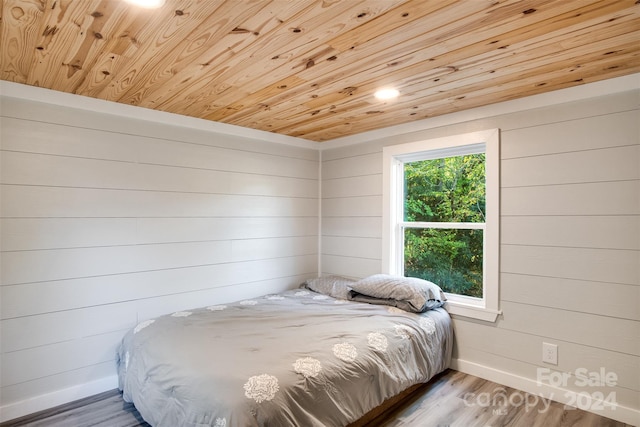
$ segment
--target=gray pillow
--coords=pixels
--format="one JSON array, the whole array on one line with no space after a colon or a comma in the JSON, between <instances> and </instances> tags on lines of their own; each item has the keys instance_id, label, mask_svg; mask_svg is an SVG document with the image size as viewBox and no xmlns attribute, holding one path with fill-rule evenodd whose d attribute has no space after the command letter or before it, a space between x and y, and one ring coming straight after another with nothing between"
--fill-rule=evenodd
<instances>
[{"instance_id":1,"label":"gray pillow","mask_svg":"<svg viewBox=\"0 0 640 427\"><path fill-rule=\"evenodd\" d=\"M445 294L438 285L422 279L382 274L378 274L359 280L351 285L352 289L349 293L349 300L394 306L406 311L415 312L422 312L442 306L446 300Z\"/></svg>"},{"instance_id":2,"label":"gray pillow","mask_svg":"<svg viewBox=\"0 0 640 427\"><path fill-rule=\"evenodd\" d=\"M351 279L335 275L328 275L330 276L325 276L307 280L302 285L306 288L319 293L340 299L347 299L350 290L350 286L356 281Z\"/></svg>"}]
</instances>

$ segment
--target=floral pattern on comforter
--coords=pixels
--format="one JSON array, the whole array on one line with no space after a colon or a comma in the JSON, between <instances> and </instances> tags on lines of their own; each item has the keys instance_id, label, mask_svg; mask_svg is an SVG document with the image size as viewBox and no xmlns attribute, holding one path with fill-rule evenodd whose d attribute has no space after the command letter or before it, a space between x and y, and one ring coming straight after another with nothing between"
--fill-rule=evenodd
<instances>
[{"instance_id":1,"label":"floral pattern on comforter","mask_svg":"<svg viewBox=\"0 0 640 427\"><path fill-rule=\"evenodd\" d=\"M292 290L275 295L174 313L141 322L124 337L118 352L119 383L125 400L133 403L147 422L156 427L197 426L340 426L353 422L384 401L414 384L425 382L448 367L451 358L452 338L451 319L443 308L417 314L390 307L342 300L304 290Z\"/></svg>"}]
</instances>

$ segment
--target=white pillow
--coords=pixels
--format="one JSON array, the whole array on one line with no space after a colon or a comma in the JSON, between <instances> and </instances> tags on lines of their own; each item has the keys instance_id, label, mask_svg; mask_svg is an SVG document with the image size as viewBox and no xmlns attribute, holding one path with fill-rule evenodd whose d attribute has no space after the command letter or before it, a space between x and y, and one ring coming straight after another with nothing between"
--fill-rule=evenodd
<instances>
[{"instance_id":1,"label":"white pillow","mask_svg":"<svg viewBox=\"0 0 640 427\"><path fill-rule=\"evenodd\" d=\"M349 294L350 300L395 306L406 311L415 312L422 312L442 306L446 300L445 294L438 285L423 279L382 274L377 274L360 280L352 284Z\"/></svg>"}]
</instances>

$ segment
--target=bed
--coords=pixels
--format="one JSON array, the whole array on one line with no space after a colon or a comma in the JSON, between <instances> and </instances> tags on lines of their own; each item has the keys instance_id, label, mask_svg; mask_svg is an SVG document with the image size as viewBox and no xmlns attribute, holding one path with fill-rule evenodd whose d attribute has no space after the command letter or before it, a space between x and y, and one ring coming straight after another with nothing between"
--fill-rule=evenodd
<instances>
[{"instance_id":1,"label":"bed","mask_svg":"<svg viewBox=\"0 0 640 427\"><path fill-rule=\"evenodd\" d=\"M385 294L381 297L354 290L356 282L333 276L306 282L303 288L222 305L216 305L178 312L141 322L125 335L118 350L118 377L124 400L133 403L146 421L154 427L199 426L344 426L355 421L390 398L417 384L424 383L447 368L451 359L452 333L450 316L442 307L444 296L411 300ZM381 275L377 275L369 288L376 289ZM395 283L395 291L403 289Z\"/></svg>"}]
</instances>

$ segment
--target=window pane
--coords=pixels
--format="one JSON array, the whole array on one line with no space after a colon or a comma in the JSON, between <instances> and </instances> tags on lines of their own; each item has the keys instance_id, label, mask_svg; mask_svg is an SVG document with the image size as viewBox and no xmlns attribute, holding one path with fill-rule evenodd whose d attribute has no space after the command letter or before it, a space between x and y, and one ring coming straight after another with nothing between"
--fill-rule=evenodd
<instances>
[{"instance_id":1,"label":"window pane","mask_svg":"<svg viewBox=\"0 0 640 427\"><path fill-rule=\"evenodd\" d=\"M446 292L479 298L483 298L483 230L459 229L405 229L404 268L404 274L408 277L417 277L436 283Z\"/></svg>"},{"instance_id":2,"label":"window pane","mask_svg":"<svg viewBox=\"0 0 640 427\"><path fill-rule=\"evenodd\" d=\"M405 194L404 199L404 221L437 222L485 222L485 153L404 163Z\"/></svg>"}]
</instances>

